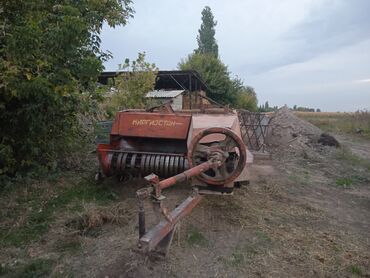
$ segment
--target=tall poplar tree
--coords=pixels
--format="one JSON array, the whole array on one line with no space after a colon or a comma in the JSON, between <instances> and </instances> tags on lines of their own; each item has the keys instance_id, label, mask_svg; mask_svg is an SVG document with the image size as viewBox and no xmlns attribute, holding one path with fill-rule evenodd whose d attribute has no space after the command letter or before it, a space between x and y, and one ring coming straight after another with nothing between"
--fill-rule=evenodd
<instances>
[{"instance_id":1,"label":"tall poplar tree","mask_svg":"<svg viewBox=\"0 0 370 278\"><path fill-rule=\"evenodd\" d=\"M214 20L214 17L211 10L209 6L207 6L203 9L202 14L202 23L200 28L198 31L199 33L197 37L198 47L199 48L195 51L198 53L205 54L212 54L218 57L218 46L215 37L215 26L217 25L217 21Z\"/></svg>"},{"instance_id":2,"label":"tall poplar tree","mask_svg":"<svg viewBox=\"0 0 370 278\"><path fill-rule=\"evenodd\" d=\"M190 54L177 65L182 70L193 70L197 71L208 86L207 96L222 104L228 104L235 108L241 108L253 111L257 111L257 97L253 88L244 85L242 80L238 78L232 78L227 66L222 62L218 56L218 46L215 37L215 27L217 24L211 10L207 5L202 12L202 23L197 37L198 47L194 52Z\"/></svg>"}]
</instances>

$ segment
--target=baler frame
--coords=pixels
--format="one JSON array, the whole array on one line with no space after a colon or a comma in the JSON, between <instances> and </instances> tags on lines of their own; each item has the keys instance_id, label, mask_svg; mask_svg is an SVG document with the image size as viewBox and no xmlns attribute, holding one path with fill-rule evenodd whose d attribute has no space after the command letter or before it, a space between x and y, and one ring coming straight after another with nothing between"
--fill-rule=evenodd
<instances>
[{"instance_id":1,"label":"baler frame","mask_svg":"<svg viewBox=\"0 0 370 278\"><path fill-rule=\"evenodd\" d=\"M240 127L237 115L224 109L216 111L212 111L208 114L189 113L185 111L175 112L164 105L156 108L158 111L145 112L141 110L122 111L117 114L112 126L109 144L98 144L97 152L102 172L98 173L98 177L114 175L143 175L150 186L137 190L139 227L139 247L146 252L152 251L158 246L166 255L172 241L174 230L178 222L195 208L202 199L204 194L227 194L232 193L235 182L245 175L247 156L246 147L242 139ZM170 213L162 201L166 198L162 195L162 190L184 181L190 181L193 189L192 194ZM150 199L157 215L162 215L163 219L151 229L147 231L145 220L144 202ZM164 179L160 180L159 176Z\"/></svg>"}]
</instances>

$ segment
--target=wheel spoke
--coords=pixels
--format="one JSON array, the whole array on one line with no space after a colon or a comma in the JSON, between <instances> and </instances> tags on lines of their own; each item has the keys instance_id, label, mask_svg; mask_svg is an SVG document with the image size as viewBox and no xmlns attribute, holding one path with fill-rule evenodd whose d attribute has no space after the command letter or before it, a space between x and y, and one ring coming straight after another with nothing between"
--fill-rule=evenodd
<instances>
[{"instance_id":1,"label":"wheel spoke","mask_svg":"<svg viewBox=\"0 0 370 278\"><path fill-rule=\"evenodd\" d=\"M228 173L226 167L225 163L224 165L223 163L220 167L213 169L215 173L215 177L213 178L218 179L225 179L227 177Z\"/></svg>"},{"instance_id":2,"label":"wheel spoke","mask_svg":"<svg viewBox=\"0 0 370 278\"><path fill-rule=\"evenodd\" d=\"M194 153L197 154L197 153L201 154L206 155L209 153L210 147L205 145L199 144L198 144L196 148Z\"/></svg>"},{"instance_id":3,"label":"wheel spoke","mask_svg":"<svg viewBox=\"0 0 370 278\"><path fill-rule=\"evenodd\" d=\"M231 138L230 137L226 137L226 139L221 142L220 143L221 148L225 151L232 152L230 151L234 151L237 146L236 142Z\"/></svg>"}]
</instances>

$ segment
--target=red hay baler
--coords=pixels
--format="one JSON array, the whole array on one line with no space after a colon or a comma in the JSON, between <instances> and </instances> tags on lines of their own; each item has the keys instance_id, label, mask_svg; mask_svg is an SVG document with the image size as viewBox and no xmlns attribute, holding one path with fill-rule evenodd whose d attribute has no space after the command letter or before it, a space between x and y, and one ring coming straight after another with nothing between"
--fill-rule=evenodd
<instances>
[{"instance_id":1,"label":"red hay baler","mask_svg":"<svg viewBox=\"0 0 370 278\"><path fill-rule=\"evenodd\" d=\"M150 112L135 110L122 111L117 113L111 129L109 144L98 144L97 152L101 170L97 175L98 178L114 175L124 179L132 177L143 177L149 182L149 186L142 189L137 192L139 203L139 245L144 249L151 252L158 244L167 250L172 238L174 228L180 219L191 211L199 202L204 194L228 194L232 192L235 185L247 180L247 152L246 147L241 137L241 132L237 114L223 109L210 110L205 113L196 113L189 111L174 112L170 109L161 108L160 111ZM169 213L162 202L164 198L162 190L179 182L189 180L191 185L194 189L193 194L173 211ZM155 227L147 232L145 225L144 199L149 197L152 199L157 210L161 212L164 217Z\"/></svg>"}]
</instances>

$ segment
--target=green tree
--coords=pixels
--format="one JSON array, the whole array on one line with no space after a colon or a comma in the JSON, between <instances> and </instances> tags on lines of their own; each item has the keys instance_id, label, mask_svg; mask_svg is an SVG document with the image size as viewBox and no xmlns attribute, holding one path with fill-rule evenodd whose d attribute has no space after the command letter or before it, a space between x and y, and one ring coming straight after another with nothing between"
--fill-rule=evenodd
<instances>
[{"instance_id":1,"label":"green tree","mask_svg":"<svg viewBox=\"0 0 370 278\"><path fill-rule=\"evenodd\" d=\"M130 0L80 1L6 0L1 3L0 14L1 21L0 55L0 175L14 176L15 174L41 165L47 169L55 167L58 155L70 147L75 137L79 132L77 124L77 115L84 112L90 106L83 101L96 99L99 97L94 90L96 79L103 67L101 63L110 57L109 53L104 53L100 48L100 32L105 21L111 26L124 25L133 14Z\"/></svg>"},{"instance_id":2,"label":"green tree","mask_svg":"<svg viewBox=\"0 0 370 278\"><path fill-rule=\"evenodd\" d=\"M182 70L196 70L211 90L206 94L214 100L223 104L228 104L236 108L243 108L253 111L257 110L257 98L253 88L244 86L243 81L238 78L232 78L227 66L218 58L218 46L215 39L215 27L217 23L214 18L210 8L207 5L202 12L202 23L197 37L198 45L198 49L197 49L185 59L180 62L177 66Z\"/></svg>"},{"instance_id":3,"label":"green tree","mask_svg":"<svg viewBox=\"0 0 370 278\"><path fill-rule=\"evenodd\" d=\"M236 105L234 106L237 108L244 109L252 112L257 111L257 97L254 88L253 88L249 86L243 86L238 92L238 96Z\"/></svg>"},{"instance_id":4,"label":"green tree","mask_svg":"<svg viewBox=\"0 0 370 278\"><path fill-rule=\"evenodd\" d=\"M115 91L108 104L108 108L112 116L119 110L133 108L145 108L147 103L145 96L148 92L154 89L158 69L156 68L155 64L149 63L145 61L145 53L139 53L138 58L130 63L128 59L120 66L120 70L128 70L120 74L116 79L116 84Z\"/></svg>"},{"instance_id":5,"label":"green tree","mask_svg":"<svg viewBox=\"0 0 370 278\"><path fill-rule=\"evenodd\" d=\"M223 63L216 57L212 54L193 53L189 55L186 59L181 61L178 65L181 70L196 70L201 76L211 90L208 94L209 97L219 102L227 104L235 104L237 97L237 92L240 86L239 81L235 80L231 80L229 72L227 66Z\"/></svg>"},{"instance_id":6,"label":"green tree","mask_svg":"<svg viewBox=\"0 0 370 278\"><path fill-rule=\"evenodd\" d=\"M215 27L217 23L214 19L214 17L210 8L210 7L207 6L203 9L202 14L202 23L200 28L198 31L199 33L197 37L198 47L197 51L196 52L204 54L208 54L210 53L218 57L218 46L215 37Z\"/></svg>"}]
</instances>

